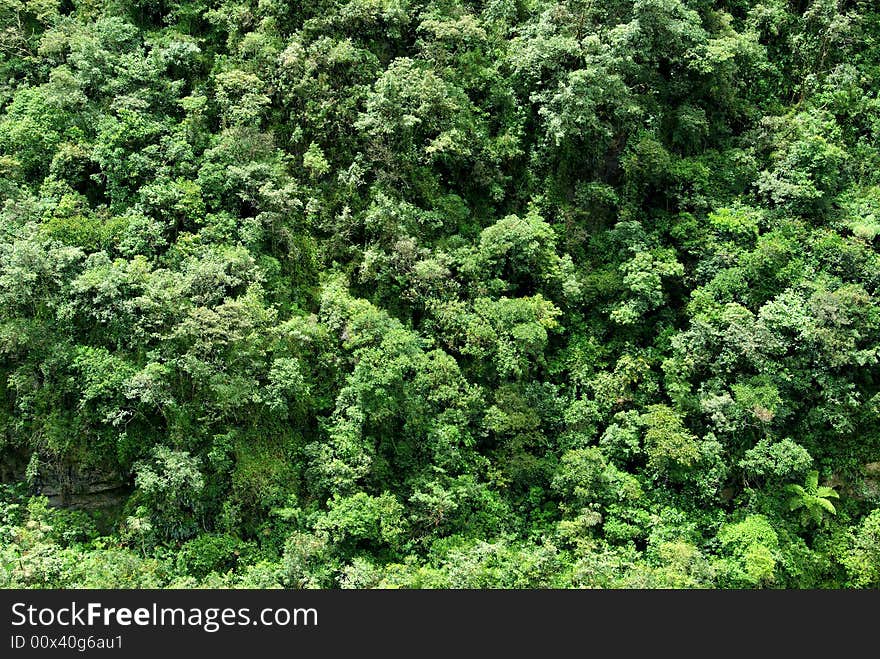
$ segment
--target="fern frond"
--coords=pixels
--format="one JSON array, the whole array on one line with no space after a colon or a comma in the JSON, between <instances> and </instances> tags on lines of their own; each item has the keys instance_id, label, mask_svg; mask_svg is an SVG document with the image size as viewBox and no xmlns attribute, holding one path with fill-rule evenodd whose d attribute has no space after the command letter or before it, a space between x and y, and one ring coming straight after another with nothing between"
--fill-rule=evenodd
<instances>
[{"instance_id":1,"label":"fern frond","mask_svg":"<svg viewBox=\"0 0 880 659\"><path fill-rule=\"evenodd\" d=\"M806 496L807 494L803 487L799 485L795 484L790 484L785 487L785 490L794 494L797 496L802 497Z\"/></svg>"},{"instance_id":2,"label":"fern frond","mask_svg":"<svg viewBox=\"0 0 880 659\"><path fill-rule=\"evenodd\" d=\"M831 514L836 516L836 509L832 503L826 499L822 498L816 498L816 504ZM819 511L818 507L816 510ZM820 514L821 517L821 511Z\"/></svg>"},{"instance_id":3,"label":"fern frond","mask_svg":"<svg viewBox=\"0 0 880 659\"><path fill-rule=\"evenodd\" d=\"M816 493L818 497L829 498L834 498L839 499L840 495L832 488L827 486L823 486L818 488Z\"/></svg>"}]
</instances>

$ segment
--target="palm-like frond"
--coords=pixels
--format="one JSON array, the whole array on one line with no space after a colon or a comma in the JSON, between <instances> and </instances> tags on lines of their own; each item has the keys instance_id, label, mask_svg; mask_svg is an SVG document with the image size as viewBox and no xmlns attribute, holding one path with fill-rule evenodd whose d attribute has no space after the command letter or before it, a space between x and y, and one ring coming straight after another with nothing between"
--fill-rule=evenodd
<instances>
[{"instance_id":1,"label":"palm-like frond","mask_svg":"<svg viewBox=\"0 0 880 659\"><path fill-rule=\"evenodd\" d=\"M818 497L839 499L840 495L832 488L827 486L823 486L818 488L816 494Z\"/></svg>"},{"instance_id":2,"label":"palm-like frond","mask_svg":"<svg viewBox=\"0 0 880 659\"><path fill-rule=\"evenodd\" d=\"M802 522L806 523L811 520L817 524L822 524L824 513L836 515L836 509L829 499L840 499L839 494L831 487L818 485L819 471L813 470L808 473L803 486L798 484L790 484L785 487L785 491L791 494L788 503L789 510L793 511L803 508L801 515Z\"/></svg>"},{"instance_id":3,"label":"palm-like frond","mask_svg":"<svg viewBox=\"0 0 880 659\"><path fill-rule=\"evenodd\" d=\"M816 497L815 499L815 503L818 507L817 510L820 508L825 510L831 514L836 516L836 509L831 502L824 498Z\"/></svg>"},{"instance_id":4,"label":"palm-like frond","mask_svg":"<svg viewBox=\"0 0 880 659\"><path fill-rule=\"evenodd\" d=\"M790 492L794 495L798 497L803 497L807 496L807 493L803 487L799 485L795 484L790 484L785 487L786 491Z\"/></svg>"}]
</instances>

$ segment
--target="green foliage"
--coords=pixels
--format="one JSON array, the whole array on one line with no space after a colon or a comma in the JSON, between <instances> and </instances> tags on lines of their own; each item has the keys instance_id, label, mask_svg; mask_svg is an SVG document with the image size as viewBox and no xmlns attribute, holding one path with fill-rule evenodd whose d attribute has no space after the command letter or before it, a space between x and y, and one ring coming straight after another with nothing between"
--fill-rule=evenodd
<instances>
[{"instance_id":1,"label":"green foliage","mask_svg":"<svg viewBox=\"0 0 880 659\"><path fill-rule=\"evenodd\" d=\"M679 477L699 462L701 457L698 441L684 426L680 417L669 407L662 405L653 405L642 419L646 426L645 443L649 466L671 477Z\"/></svg>"},{"instance_id":2,"label":"green foliage","mask_svg":"<svg viewBox=\"0 0 880 659\"><path fill-rule=\"evenodd\" d=\"M767 518L761 515L750 515L740 522L726 524L719 530L717 538L725 552L731 559L722 564L734 586L745 587L757 587L771 584L776 580L777 556L779 545L777 533Z\"/></svg>"},{"instance_id":3,"label":"green foliage","mask_svg":"<svg viewBox=\"0 0 880 659\"><path fill-rule=\"evenodd\" d=\"M160 445L152 451L151 460L135 464L136 484L145 506L148 511L153 528L157 530L160 538L178 540L191 537L198 532L198 521L197 517L201 491L205 485L203 476L199 468L198 460L185 451L176 451Z\"/></svg>"},{"instance_id":4,"label":"green foliage","mask_svg":"<svg viewBox=\"0 0 880 659\"><path fill-rule=\"evenodd\" d=\"M878 15L869 2L756 0L710 3L703 0L327 2L0 0L0 475L15 486L0 488L0 585L14 587L563 587L644 588L876 587L880 385L875 373L880 355L880 129Z\"/></svg>"},{"instance_id":5,"label":"green foliage","mask_svg":"<svg viewBox=\"0 0 880 659\"><path fill-rule=\"evenodd\" d=\"M812 469L807 475L803 486L798 484L790 484L786 486L786 491L792 495L788 502L789 510L793 511L801 510L801 518L803 523L812 522L820 525L824 520L826 514L836 515L837 511L830 499L839 499L840 495L830 486L819 486L819 472Z\"/></svg>"},{"instance_id":6,"label":"green foliage","mask_svg":"<svg viewBox=\"0 0 880 659\"><path fill-rule=\"evenodd\" d=\"M238 537L220 534L203 534L183 544L178 554L177 561L177 568L181 573L190 575L198 579L202 579L212 572L224 573L234 569L246 550L246 545Z\"/></svg>"},{"instance_id":7,"label":"green foliage","mask_svg":"<svg viewBox=\"0 0 880 659\"><path fill-rule=\"evenodd\" d=\"M852 533L850 542L846 548L846 553L842 559L850 576L853 586L863 588L877 588L880 583L880 512L874 510L862 520L861 524Z\"/></svg>"},{"instance_id":8,"label":"green foliage","mask_svg":"<svg viewBox=\"0 0 880 659\"><path fill-rule=\"evenodd\" d=\"M739 466L743 468L747 474L762 477L784 478L803 473L808 469L812 462L812 457L804 448L787 438L781 441L773 443L765 438L759 441L753 448L746 451L744 458L739 462Z\"/></svg>"}]
</instances>

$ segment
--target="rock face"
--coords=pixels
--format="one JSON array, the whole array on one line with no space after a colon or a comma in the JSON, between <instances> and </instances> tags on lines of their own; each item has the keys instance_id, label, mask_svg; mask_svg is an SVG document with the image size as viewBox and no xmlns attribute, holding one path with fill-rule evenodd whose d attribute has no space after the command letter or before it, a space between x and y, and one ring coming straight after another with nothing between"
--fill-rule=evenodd
<instances>
[{"instance_id":1,"label":"rock face","mask_svg":"<svg viewBox=\"0 0 880 659\"><path fill-rule=\"evenodd\" d=\"M94 468L85 468L75 465L68 465L51 466L40 472L36 493L47 496L50 504L54 506L79 509L93 509L120 506L131 493L132 487L117 473L104 471Z\"/></svg>"},{"instance_id":2,"label":"rock face","mask_svg":"<svg viewBox=\"0 0 880 659\"><path fill-rule=\"evenodd\" d=\"M133 491L132 483L116 471L92 466L84 466L69 462L41 462L31 488L31 494L47 496L51 506L78 509L104 509L121 505ZM0 482L8 483L25 481L28 461L23 455L7 452L0 461Z\"/></svg>"},{"instance_id":3,"label":"rock face","mask_svg":"<svg viewBox=\"0 0 880 659\"><path fill-rule=\"evenodd\" d=\"M23 481L25 477L25 473L28 462L27 456L18 451L11 450L6 446L0 453L0 483L8 484Z\"/></svg>"},{"instance_id":4,"label":"rock face","mask_svg":"<svg viewBox=\"0 0 880 659\"><path fill-rule=\"evenodd\" d=\"M880 461L865 464L864 467L866 493L869 497L880 500Z\"/></svg>"}]
</instances>

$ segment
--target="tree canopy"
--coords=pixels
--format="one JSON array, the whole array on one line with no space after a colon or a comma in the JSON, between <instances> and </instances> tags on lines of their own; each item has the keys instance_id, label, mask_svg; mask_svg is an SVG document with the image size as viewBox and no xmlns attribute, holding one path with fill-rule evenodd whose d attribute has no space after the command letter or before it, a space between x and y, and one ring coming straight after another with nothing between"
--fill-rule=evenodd
<instances>
[{"instance_id":1,"label":"tree canopy","mask_svg":"<svg viewBox=\"0 0 880 659\"><path fill-rule=\"evenodd\" d=\"M880 588L880 17L871 0L319 0L0 0L0 587Z\"/></svg>"}]
</instances>

